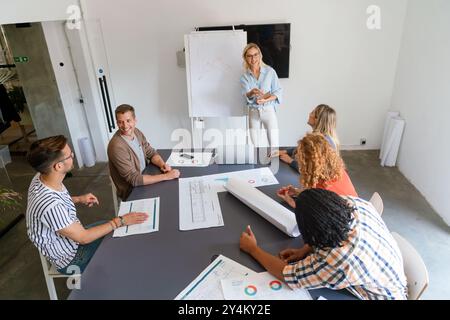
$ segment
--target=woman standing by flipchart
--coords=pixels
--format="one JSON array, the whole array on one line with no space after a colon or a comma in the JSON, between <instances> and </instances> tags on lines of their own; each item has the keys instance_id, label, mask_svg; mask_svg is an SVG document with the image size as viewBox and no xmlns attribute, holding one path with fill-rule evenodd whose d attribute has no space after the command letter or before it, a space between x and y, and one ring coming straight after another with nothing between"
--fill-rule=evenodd
<instances>
[{"instance_id":1,"label":"woman standing by flipchart","mask_svg":"<svg viewBox=\"0 0 450 320\"><path fill-rule=\"evenodd\" d=\"M243 55L244 65L245 71L240 80L243 95L245 99L248 110L250 135L253 143L256 147L260 145L259 138L261 134L262 125L267 132L267 136L270 147L278 147L278 124L275 107L281 103L282 97L282 89L280 85L278 77L274 69L264 63L260 48L255 43L250 43L244 48Z\"/></svg>"}]
</instances>

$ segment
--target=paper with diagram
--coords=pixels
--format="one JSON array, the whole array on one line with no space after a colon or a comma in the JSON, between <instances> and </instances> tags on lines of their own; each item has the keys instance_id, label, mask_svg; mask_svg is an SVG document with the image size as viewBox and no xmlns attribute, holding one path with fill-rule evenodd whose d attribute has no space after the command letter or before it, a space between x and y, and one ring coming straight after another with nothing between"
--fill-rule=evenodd
<instances>
[{"instance_id":1,"label":"paper with diagram","mask_svg":"<svg viewBox=\"0 0 450 320\"><path fill-rule=\"evenodd\" d=\"M261 273L254 273L247 276L235 279L227 279L221 280L224 298L227 300L313 300L307 290L301 288L293 290L284 283L267 272L263 272Z\"/></svg>"},{"instance_id":2,"label":"paper with diagram","mask_svg":"<svg viewBox=\"0 0 450 320\"><path fill-rule=\"evenodd\" d=\"M206 269L201 272L199 276L194 279L182 292L175 297L175 300L223 300L224 298L221 286L221 280L227 279L244 278L249 275L254 274L254 271L220 254Z\"/></svg>"},{"instance_id":3,"label":"paper with diagram","mask_svg":"<svg viewBox=\"0 0 450 320\"><path fill-rule=\"evenodd\" d=\"M190 230L213 227L223 226L224 224L216 189L214 185L209 183L201 177L196 177L194 178L187 178L179 179L179 226L180 230Z\"/></svg>"},{"instance_id":4,"label":"paper with diagram","mask_svg":"<svg viewBox=\"0 0 450 320\"><path fill-rule=\"evenodd\" d=\"M291 211L259 190L250 185L246 184L242 179L233 177L227 183L225 187L228 191L260 215L286 234L292 237L298 237L300 234L295 214Z\"/></svg>"},{"instance_id":5,"label":"paper with diagram","mask_svg":"<svg viewBox=\"0 0 450 320\"><path fill-rule=\"evenodd\" d=\"M262 168L231 172L188 178L179 178L179 226L180 230L190 230L213 227L219 227L224 225L223 218L218 197L218 192L223 192L227 190L223 187L232 177L239 177L244 184L257 187L279 183L271 171L268 167Z\"/></svg>"},{"instance_id":6,"label":"paper with diagram","mask_svg":"<svg viewBox=\"0 0 450 320\"><path fill-rule=\"evenodd\" d=\"M205 167L209 165L211 161L212 157L212 152L177 152L173 151L170 156L166 162L168 164L172 167Z\"/></svg>"},{"instance_id":7,"label":"paper with diagram","mask_svg":"<svg viewBox=\"0 0 450 320\"><path fill-rule=\"evenodd\" d=\"M118 215L119 216L132 212L144 212L148 214L148 219L144 223L125 226L118 228L114 231L113 237L122 237L132 235L148 233L159 231L159 220L160 198L156 197L157 198L153 198L131 201L125 202L121 202Z\"/></svg>"}]
</instances>

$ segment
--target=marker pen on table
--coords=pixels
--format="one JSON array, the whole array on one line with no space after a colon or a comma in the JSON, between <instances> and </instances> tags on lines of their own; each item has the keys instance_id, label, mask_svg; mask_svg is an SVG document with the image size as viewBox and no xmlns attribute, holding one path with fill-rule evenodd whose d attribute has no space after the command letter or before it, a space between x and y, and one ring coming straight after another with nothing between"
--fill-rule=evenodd
<instances>
[{"instance_id":1,"label":"marker pen on table","mask_svg":"<svg viewBox=\"0 0 450 320\"><path fill-rule=\"evenodd\" d=\"M180 154L180 157L185 157L183 158L192 159L190 160L194 159L194 156L187 154Z\"/></svg>"}]
</instances>

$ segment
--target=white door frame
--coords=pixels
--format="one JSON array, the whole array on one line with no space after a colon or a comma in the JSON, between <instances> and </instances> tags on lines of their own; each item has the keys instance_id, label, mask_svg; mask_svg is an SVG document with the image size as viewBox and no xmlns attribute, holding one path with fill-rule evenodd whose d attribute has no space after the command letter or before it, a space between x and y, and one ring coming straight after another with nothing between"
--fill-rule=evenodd
<instances>
[{"instance_id":1,"label":"white door frame","mask_svg":"<svg viewBox=\"0 0 450 320\"><path fill-rule=\"evenodd\" d=\"M90 37L102 38L102 33L92 34L84 20L80 22L80 29L67 29L63 21L55 21L51 22L42 22L44 32L53 66L71 137L75 154L80 168L83 164L78 144L79 137L88 137L93 145L97 162L107 162L107 147L109 140L113 133L110 126L112 119L108 121L102 97L97 70L102 69L105 77L109 78L108 68L103 67L95 57L99 56L97 52L93 52ZM114 105L114 95L111 87L109 87L109 98L112 109ZM64 68L60 68L59 61L64 61L68 64L73 65L73 69L68 65ZM75 91L74 81L76 81L81 95ZM81 108L79 103L81 97L83 101Z\"/></svg>"}]
</instances>

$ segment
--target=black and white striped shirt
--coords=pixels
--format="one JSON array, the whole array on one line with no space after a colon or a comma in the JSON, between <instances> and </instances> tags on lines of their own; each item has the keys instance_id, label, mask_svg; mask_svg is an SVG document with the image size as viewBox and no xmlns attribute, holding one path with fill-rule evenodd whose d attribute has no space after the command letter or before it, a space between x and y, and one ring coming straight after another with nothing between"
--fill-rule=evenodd
<instances>
[{"instance_id":1,"label":"black and white striped shirt","mask_svg":"<svg viewBox=\"0 0 450 320\"><path fill-rule=\"evenodd\" d=\"M76 213L76 208L66 188L61 192L56 191L46 186L41 182L39 172L32 180L28 192L28 200L26 216L27 232L30 239L40 252L43 255L59 269L68 266L75 256L79 245L78 243L66 237L60 235L57 231L62 229L75 222L79 222Z\"/></svg>"}]
</instances>

